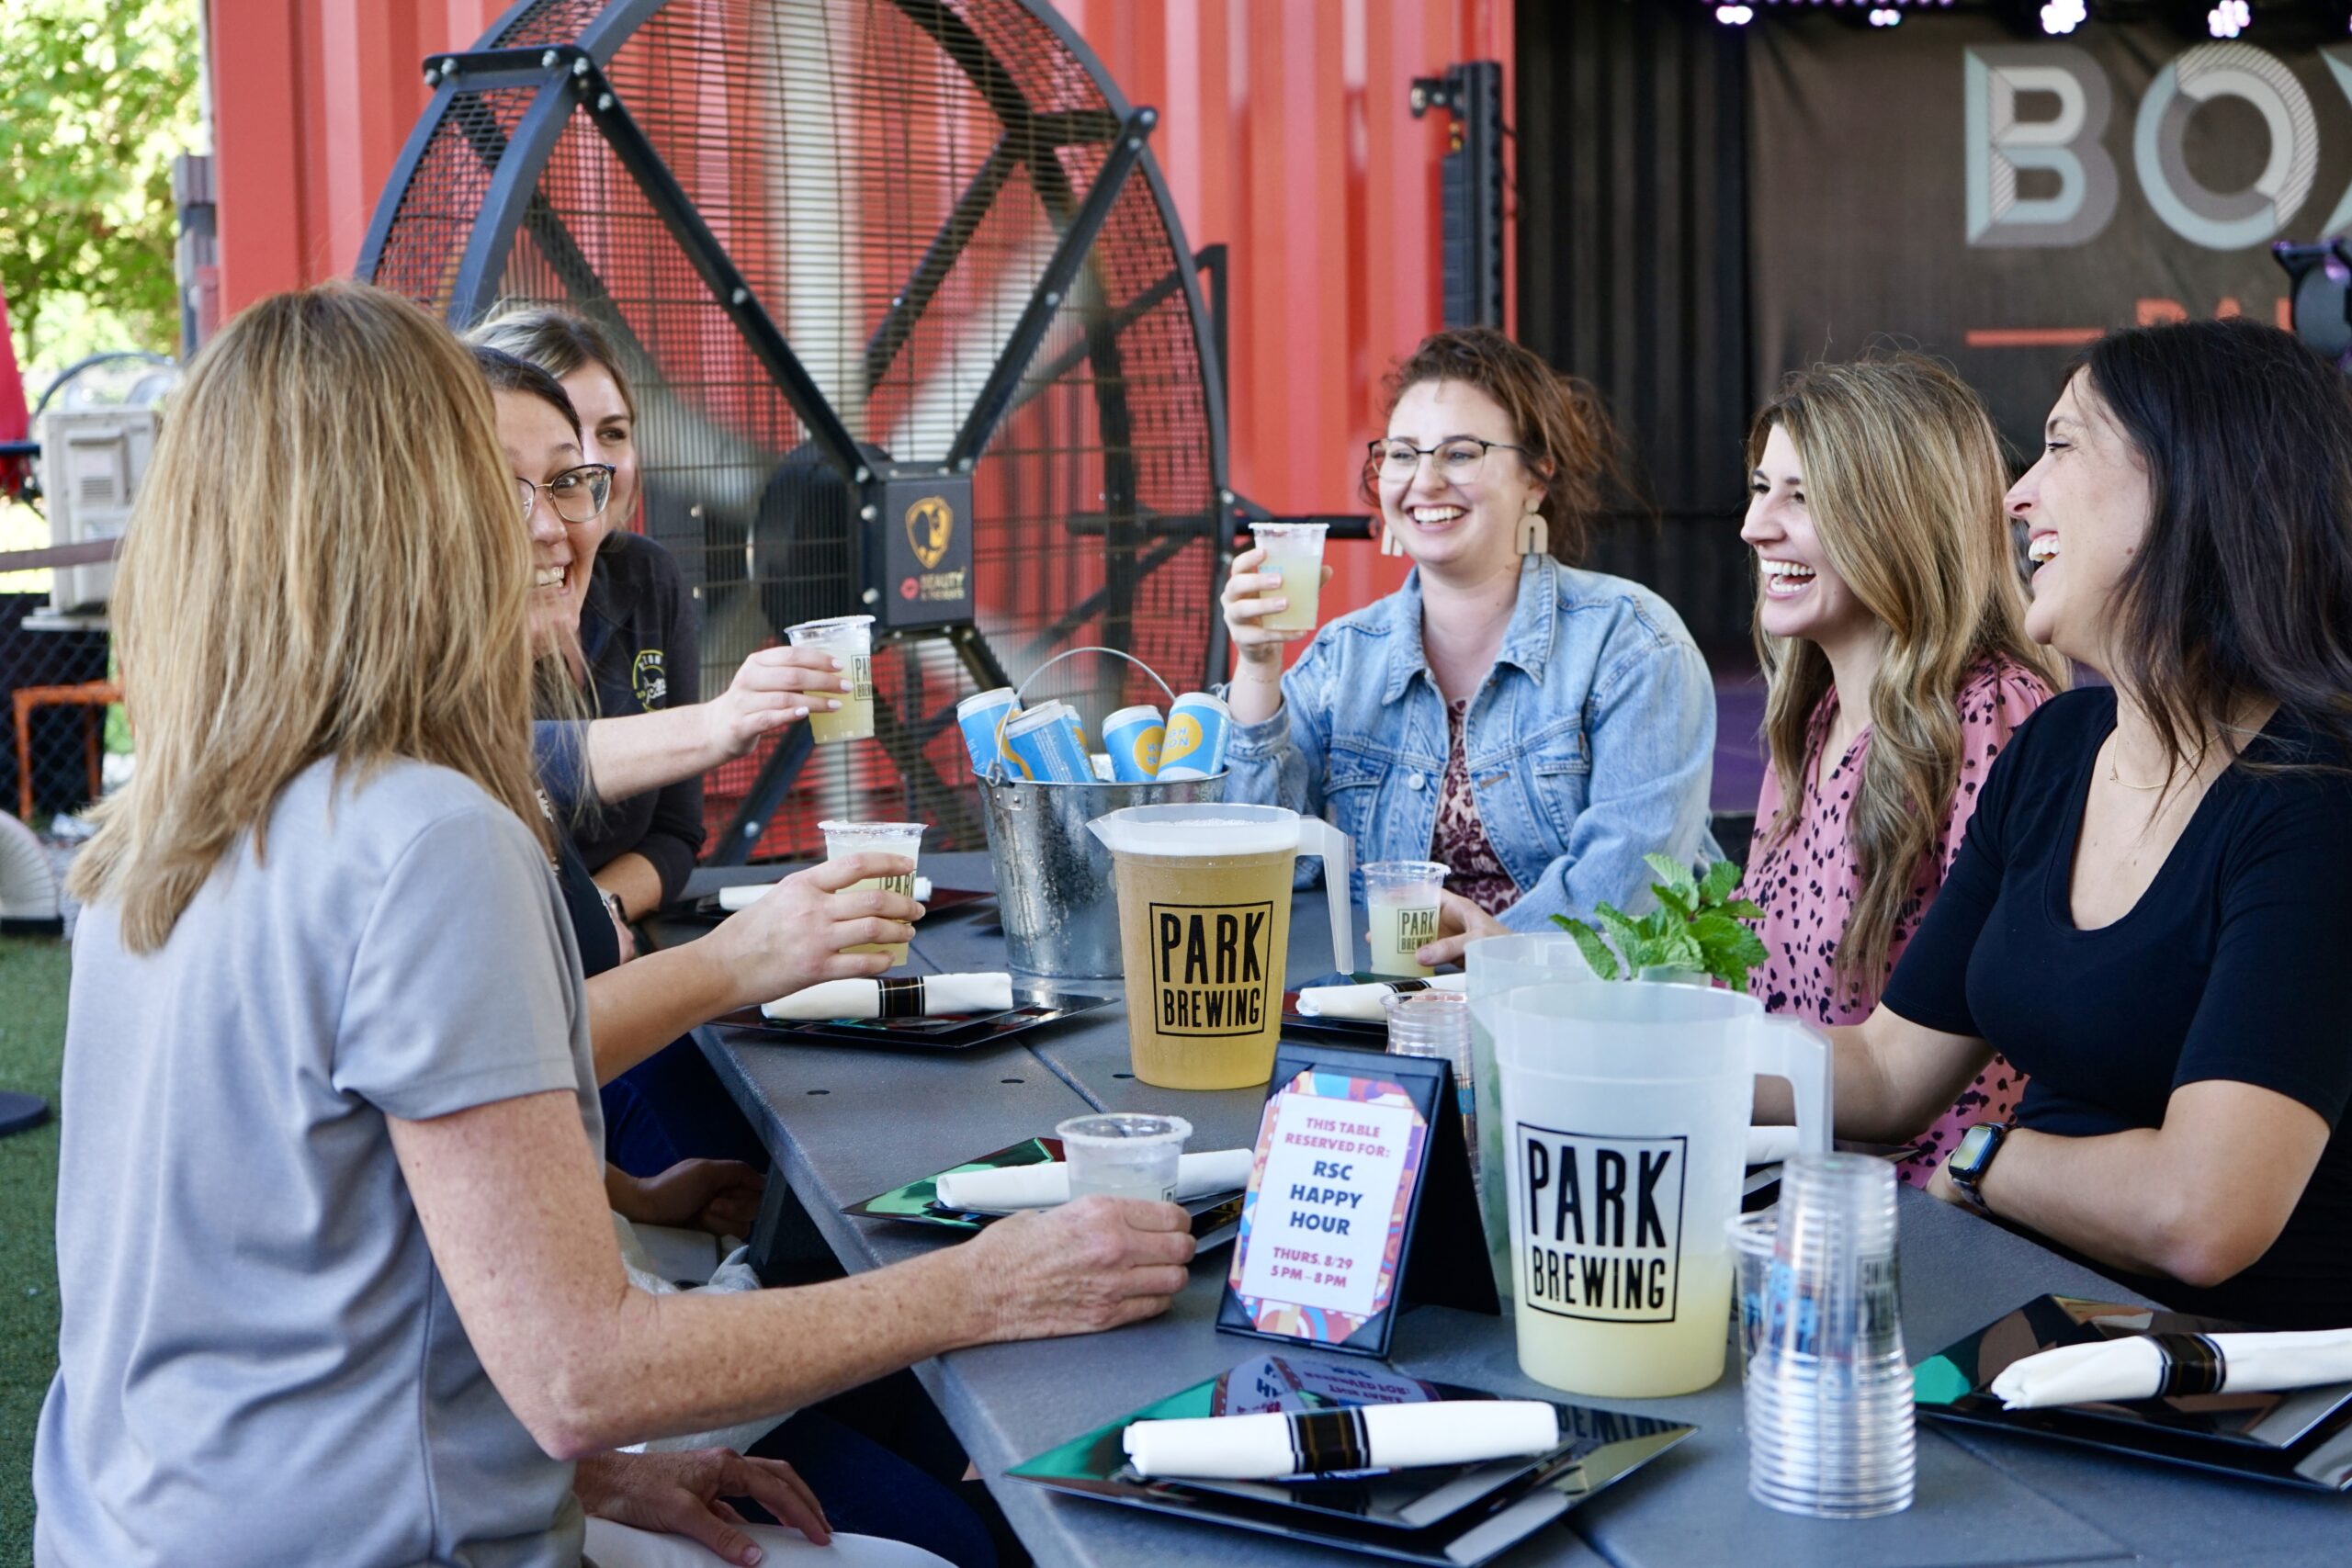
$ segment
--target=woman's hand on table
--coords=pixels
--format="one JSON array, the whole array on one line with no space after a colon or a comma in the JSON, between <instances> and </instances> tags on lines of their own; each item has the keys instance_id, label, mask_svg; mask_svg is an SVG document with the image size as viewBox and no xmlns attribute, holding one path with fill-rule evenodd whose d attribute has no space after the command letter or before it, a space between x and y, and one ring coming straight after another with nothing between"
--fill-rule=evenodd
<instances>
[{"instance_id":1,"label":"woman's hand on table","mask_svg":"<svg viewBox=\"0 0 2352 1568\"><path fill-rule=\"evenodd\" d=\"M766 1178L750 1165L737 1161L693 1158L681 1161L655 1175L637 1179L634 1200L623 1216L636 1222L704 1231L716 1235L749 1236L757 1221Z\"/></svg>"},{"instance_id":2,"label":"woman's hand on table","mask_svg":"<svg viewBox=\"0 0 2352 1568\"><path fill-rule=\"evenodd\" d=\"M856 882L872 878L912 877L916 863L906 856L865 852L817 865L782 879L771 893L720 923L702 942L718 944L718 954L733 978L739 1006L758 1005L825 980L879 976L891 966L888 953L843 953L854 945L909 942L926 908L911 897L875 887L843 892Z\"/></svg>"},{"instance_id":3,"label":"woman's hand on table","mask_svg":"<svg viewBox=\"0 0 2352 1568\"><path fill-rule=\"evenodd\" d=\"M956 1252L974 1270L973 1302L982 1312L977 1342L983 1343L1096 1332L1160 1314L1184 1285L1195 1246L1186 1211L1175 1203L1094 1195L1049 1210L1022 1212L990 1225Z\"/></svg>"},{"instance_id":4,"label":"woman's hand on table","mask_svg":"<svg viewBox=\"0 0 2352 1568\"><path fill-rule=\"evenodd\" d=\"M756 650L741 663L725 693L700 706L709 753L722 761L745 755L761 738L806 716L813 709L838 709L852 689L850 679L835 655L813 648L778 647Z\"/></svg>"},{"instance_id":5,"label":"woman's hand on table","mask_svg":"<svg viewBox=\"0 0 2352 1568\"><path fill-rule=\"evenodd\" d=\"M819 1546L831 1541L831 1529L813 1493L789 1464L780 1461L750 1458L723 1448L644 1454L616 1453L593 1456L577 1462L572 1490L587 1514L649 1532L682 1536L695 1540L728 1562L747 1565L759 1562L762 1553L740 1527L747 1521L723 1499L747 1496Z\"/></svg>"},{"instance_id":6,"label":"woman's hand on table","mask_svg":"<svg viewBox=\"0 0 2352 1568\"><path fill-rule=\"evenodd\" d=\"M1510 929L1468 898L1450 891L1440 890L1439 937L1417 949L1416 961L1426 966L1462 963L1464 949L1469 942L1487 937L1510 934Z\"/></svg>"}]
</instances>

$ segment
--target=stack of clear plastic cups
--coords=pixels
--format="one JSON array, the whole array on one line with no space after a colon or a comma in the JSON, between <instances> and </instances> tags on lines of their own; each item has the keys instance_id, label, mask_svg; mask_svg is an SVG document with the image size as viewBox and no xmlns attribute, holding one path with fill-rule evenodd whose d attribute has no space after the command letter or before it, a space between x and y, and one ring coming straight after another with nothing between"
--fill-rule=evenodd
<instances>
[{"instance_id":1,"label":"stack of clear plastic cups","mask_svg":"<svg viewBox=\"0 0 2352 1568\"><path fill-rule=\"evenodd\" d=\"M1785 1163L1761 1338L1750 1361L1746 1390L1752 1497L1781 1511L1826 1518L1863 1518L1898 1512L1912 1503L1916 1473L1913 1387L1900 1330L1896 1262L1895 1177L1891 1164L1859 1155L1798 1155Z\"/></svg>"},{"instance_id":2,"label":"stack of clear plastic cups","mask_svg":"<svg viewBox=\"0 0 2352 1568\"><path fill-rule=\"evenodd\" d=\"M1481 1168L1470 998L1464 992L1429 989L1390 994L1382 998L1387 1018L1387 1051L1393 1055L1443 1058L1452 1065L1457 1105L1463 1121L1474 1190L1483 1195L1484 1179Z\"/></svg>"},{"instance_id":3,"label":"stack of clear plastic cups","mask_svg":"<svg viewBox=\"0 0 2352 1568\"><path fill-rule=\"evenodd\" d=\"M1770 1208L1756 1213L1736 1214L1726 1225L1736 1266L1733 1310L1736 1345L1743 1382L1747 1380L1748 1365L1762 1340L1765 1307L1776 1247L1777 1215Z\"/></svg>"}]
</instances>

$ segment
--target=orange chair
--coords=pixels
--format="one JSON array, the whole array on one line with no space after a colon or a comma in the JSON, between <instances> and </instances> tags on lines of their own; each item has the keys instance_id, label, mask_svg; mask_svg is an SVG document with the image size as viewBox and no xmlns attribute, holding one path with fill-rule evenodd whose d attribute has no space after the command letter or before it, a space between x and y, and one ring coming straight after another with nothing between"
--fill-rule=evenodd
<instances>
[{"instance_id":1,"label":"orange chair","mask_svg":"<svg viewBox=\"0 0 2352 1568\"><path fill-rule=\"evenodd\" d=\"M96 800L102 794L101 743L104 707L122 701L120 690L115 683L102 681L74 684L23 687L14 691L15 750L19 784L20 819L29 824L33 814L33 786L30 767L30 716L36 709L51 706L82 706L85 711L86 750L90 799Z\"/></svg>"}]
</instances>

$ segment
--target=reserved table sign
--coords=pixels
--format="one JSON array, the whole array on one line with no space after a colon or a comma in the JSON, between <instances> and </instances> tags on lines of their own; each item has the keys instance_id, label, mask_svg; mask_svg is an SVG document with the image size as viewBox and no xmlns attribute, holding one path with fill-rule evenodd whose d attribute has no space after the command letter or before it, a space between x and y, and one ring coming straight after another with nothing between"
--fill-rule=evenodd
<instances>
[{"instance_id":1,"label":"reserved table sign","mask_svg":"<svg viewBox=\"0 0 2352 1568\"><path fill-rule=\"evenodd\" d=\"M1285 1043L1277 1053L1218 1325L1219 1328L1385 1357L1397 1304L1428 1272L1414 1250L1417 1220L1436 1189L1457 1235L1482 1235L1467 1179L1466 1148L1447 1062L1334 1046ZM1456 1298L1454 1303L1497 1311L1489 1288L1483 1303ZM1482 1266L1472 1272L1491 1283Z\"/></svg>"}]
</instances>

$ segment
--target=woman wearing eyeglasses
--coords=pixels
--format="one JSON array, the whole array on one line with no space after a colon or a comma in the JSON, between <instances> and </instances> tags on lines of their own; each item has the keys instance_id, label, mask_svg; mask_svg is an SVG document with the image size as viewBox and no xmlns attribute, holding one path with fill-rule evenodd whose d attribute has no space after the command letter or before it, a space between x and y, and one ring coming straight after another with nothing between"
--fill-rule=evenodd
<instances>
[{"instance_id":1,"label":"woman wearing eyeglasses","mask_svg":"<svg viewBox=\"0 0 2352 1568\"><path fill-rule=\"evenodd\" d=\"M1600 901L1631 908L1648 903L1646 852L1691 862L1704 844L1715 720L1712 682L1702 656L1672 608L1637 583L1576 569L1605 482L1617 479L1613 433L1594 394L1498 333L1473 327L1427 338L1390 378L1386 436L1372 444L1363 485L1389 543L1414 565L1398 592L1323 627L1287 675L1281 647L1307 633L1267 629L1260 620L1285 604L1255 548L1236 558L1222 604L1239 662L1227 696L1234 724L1228 796L1322 814L1351 835L1359 861L1434 859L1451 867L1440 938L1419 951L1422 964L1453 961L1467 937L1540 927L1555 912L1588 916Z\"/></svg>"},{"instance_id":2,"label":"woman wearing eyeglasses","mask_svg":"<svg viewBox=\"0 0 2352 1568\"><path fill-rule=\"evenodd\" d=\"M536 414L546 471L525 476L564 484L563 490L540 491L534 512L548 527L534 530L542 570L535 598L540 619L534 631L560 641L574 682L590 694L593 713L607 717L662 710L699 701L699 631L692 600L675 563L660 545L626 526L639 500L634 403L616 356L601 331L582 317L536 306L501 315L475 331L469 341L534 365L557 379L581 417L576 432L543 404ZM621 919L625 953L631 943L625 925L680 895L705 837L701 776L695 772L656 789L604 800L574 827L578 848Z\"/></svg>"}]
</instances>

